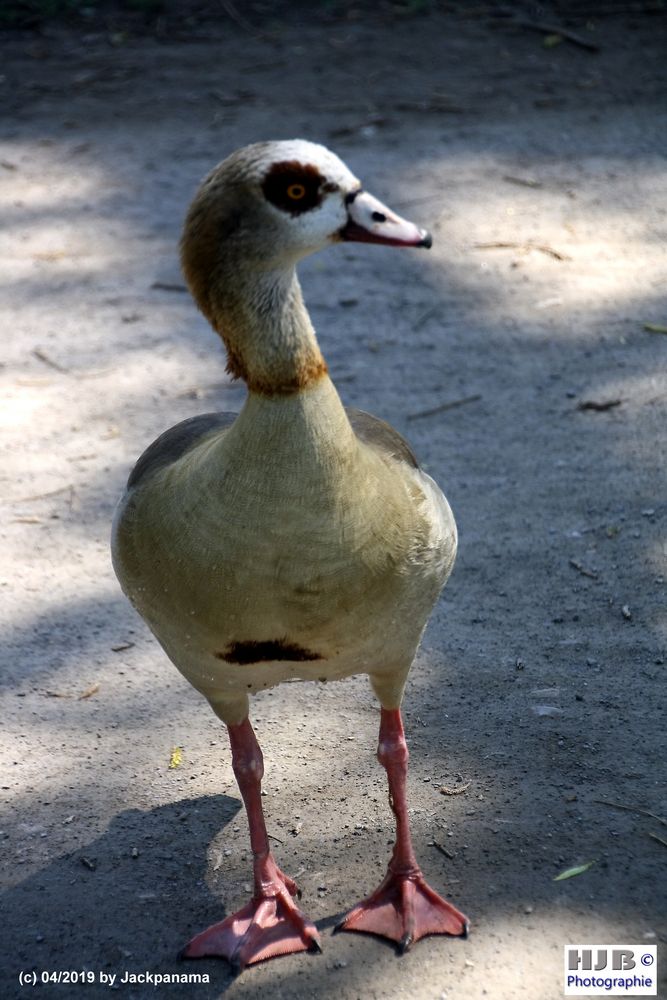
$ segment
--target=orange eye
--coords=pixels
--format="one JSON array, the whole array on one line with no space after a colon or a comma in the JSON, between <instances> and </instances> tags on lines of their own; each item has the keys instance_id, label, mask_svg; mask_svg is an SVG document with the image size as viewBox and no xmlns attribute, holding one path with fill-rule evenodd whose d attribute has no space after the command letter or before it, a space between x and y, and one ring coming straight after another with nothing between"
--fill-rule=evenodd
<instances>
[{"instance_id":1,"label":"orange eye","mask_svg":"<svg viewBox=\"0 0 667 1000\"><path fill-rule=\"evenodd\" d=\"M304 185L300 183L292 183L287 188L287 194L290 199L295 200L302 200L306 194L306 189Z\"/></svg>"}]
</instances>

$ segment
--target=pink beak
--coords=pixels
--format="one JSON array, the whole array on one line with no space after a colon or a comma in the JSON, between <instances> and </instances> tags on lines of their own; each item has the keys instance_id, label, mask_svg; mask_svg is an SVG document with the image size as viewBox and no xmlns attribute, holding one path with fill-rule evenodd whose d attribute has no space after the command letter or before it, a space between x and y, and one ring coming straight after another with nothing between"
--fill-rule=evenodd
<instances>
[{"instance_id":1,"label":"pink beak","mask_svg":"<svg viewBox=\"0 0 667 1000\"><path fill-rule=\"evenodd\" d=\"M346 198L349 220L341 231L342 240L364 242L403 247L420 247L431 248L432 238L429 232L416 226L411 222L397 215L381 202L365 191L360 190Z\"/></svg>"}]
</instances>

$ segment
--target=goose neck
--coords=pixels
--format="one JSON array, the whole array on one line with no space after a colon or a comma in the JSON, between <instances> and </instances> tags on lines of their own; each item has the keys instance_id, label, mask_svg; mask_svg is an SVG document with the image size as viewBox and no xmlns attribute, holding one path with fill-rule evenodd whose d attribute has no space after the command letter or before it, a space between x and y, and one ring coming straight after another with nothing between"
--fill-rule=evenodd
<instances>
[{"instance_id":1,"label":"goose neck","mask_svg":"<svg viewBox=\"0 0 667 1000\"><path fill-rule=\"evenodd\" d=\"M299 282L293 266L285 269L234 273L219 285L213 305L214 325L225 343L228 354L228 370L236 377L243 378L251 392L269 396L290 395L312 386L327 374L327 367L319 348L314 330L304 303Z\"/></svg>"}]
</instances>

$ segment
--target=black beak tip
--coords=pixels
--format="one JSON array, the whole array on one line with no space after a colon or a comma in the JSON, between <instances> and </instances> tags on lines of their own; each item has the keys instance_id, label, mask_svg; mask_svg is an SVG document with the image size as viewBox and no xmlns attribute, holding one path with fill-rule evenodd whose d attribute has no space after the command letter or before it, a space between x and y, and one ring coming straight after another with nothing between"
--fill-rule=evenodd
<instances>
[{"instance_id":1,"label":"black beak tip","mask_svg":"<svg viewBox=\"0 0 667 1000\"><path fill-rule=\"evenodd\" d=\"M425 230L422 232L422 236L418 246L428 249L432 248L433 241L431 233Z\"/></svg>"}]
</instances>

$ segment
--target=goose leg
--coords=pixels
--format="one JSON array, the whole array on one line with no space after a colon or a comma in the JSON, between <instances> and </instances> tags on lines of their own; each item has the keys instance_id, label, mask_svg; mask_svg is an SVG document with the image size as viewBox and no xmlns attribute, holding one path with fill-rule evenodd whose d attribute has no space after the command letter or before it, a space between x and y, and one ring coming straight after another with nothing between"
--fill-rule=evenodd
<instances>
[{"instance_id":1,"label":"goose leg","mask_svg":"<svg viewBox=\"0 0 667 1000\"><path fill-rule=\"evenodd\" d=\"M213 956L226 958L238 972L250 964L280 955L307 950L320 951L318 932L314 924L307 920L291 899L299 893L296 884L279 869L270 851L261 801L261 781L263 774L263 758L250 722L246 719L242 724L228 726L234 772L244 801L248 818L253 855L254 891L252 900L238 912L211 926L192 939L180 954L183 959Z\"/></svg>"},{"instance_id":2,"label":"goose leg","mask_svg":"<svg viewBox=\"0 0 667 1000\"><path fill-rule=\"evenodd\" d=\"M401 953L407 951L413 943L428 934L445 934L457 936L467 936L468 918L436 893L425 881L413 851L409 826L406 792L407 766L409 756L399 709L382 709L378 751L378 759L387 772L390 804L396 819L396 840L385 878L377 890L351 910L338 926L337 930L358 931L376 934L396 942Z\"/></svg>"}]
</instances>

